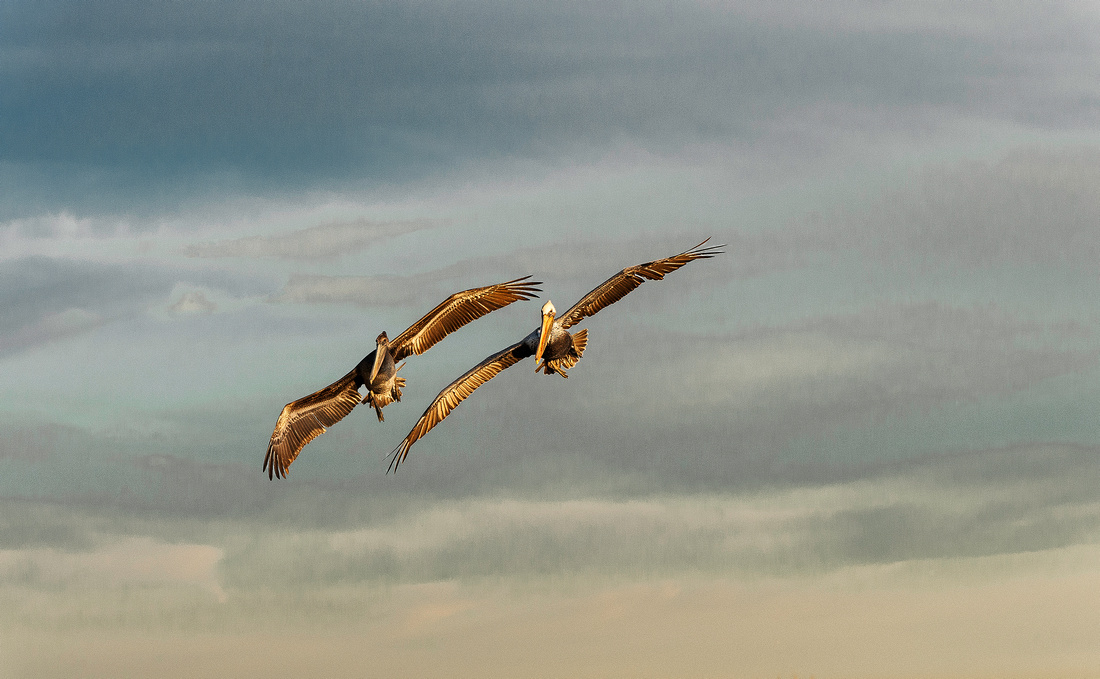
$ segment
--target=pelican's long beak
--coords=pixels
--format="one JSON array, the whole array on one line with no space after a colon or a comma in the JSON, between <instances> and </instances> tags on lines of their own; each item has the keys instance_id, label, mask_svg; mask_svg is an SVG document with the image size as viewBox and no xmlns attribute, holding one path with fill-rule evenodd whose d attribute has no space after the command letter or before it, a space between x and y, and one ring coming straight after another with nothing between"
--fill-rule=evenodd
<instances>
[{"instance_id":1,"label":"pelican's long beak","mask_svg":"<svg viewBox=\"0 0 1100 679\"><path fill-rule=\"evenodd\" d=\"M388 346L381 341L378 341L375 353L375 358L373 363L368 381L368 389L372 384L383 362L385 352L388 351Z\"/></svg>"},{"instance_id":2,"label":"pelican's long beak","mask_svg":"<svg viewBox=\"0 0 1100 679\"><path fill-rule=\"evenodd\" d=\"M535 356L536 366L541 360L550 336L550 332L555 318L555 312L551 310L543 314L539 345ZM535 371L539 370L537 366Z\"/></svg>"}]
</instances>

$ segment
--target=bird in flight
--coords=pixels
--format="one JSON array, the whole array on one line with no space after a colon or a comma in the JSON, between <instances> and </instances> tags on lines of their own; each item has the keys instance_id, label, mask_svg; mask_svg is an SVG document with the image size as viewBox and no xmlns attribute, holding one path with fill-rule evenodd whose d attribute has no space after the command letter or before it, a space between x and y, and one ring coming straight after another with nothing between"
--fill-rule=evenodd
<instances>
[{"instance_id":1,"label":"bird in flight","mask_svg":"<svg viewBox=\"0 0 1100 679\"><path fill-rule=\"evenodd\" d=\"M376 338L376 349L363 358L349 373L323 389L287 404L279 416L270 440L263 466L270 478L286 478L290 465L308 443L349 414L356 405L364 403L374 407L379 421L383 421L382 408L401 399L401 389L407 381L396 374L404 364L400 362L409 356L422 354L449 334L485 315L517 301L535 298L542 282L528 281L530 275L504 283L462 291L450 296L391 342L384 331ZM368 387L364 397L358 391L361 386Z\"/></svg>"},{"instance_id":2,"label":"bird in flight","mask_svg":"<svg viewBox=\"0 0 1100 679\"><path fill-rule=\"evenodd\" d=\"M582 357L587 341L587 328L571 333L568 329L619 300L648 280L661 280L668 274L695 260L710 258L721 253L722 245L704 247L709 238L698 245L677 255L628 267L593 289L559 317L551 300L542 307L542 325L520 341L488 357L442 390L428 407L406 437L390 455L389 470L394 471L405 460L412 445L448 416L450 412L477 389L505 369L530 356L535 356L536 370L548 375L557 374L564 378L568 377L567 373Z\"/></svg>"}]
</instances>

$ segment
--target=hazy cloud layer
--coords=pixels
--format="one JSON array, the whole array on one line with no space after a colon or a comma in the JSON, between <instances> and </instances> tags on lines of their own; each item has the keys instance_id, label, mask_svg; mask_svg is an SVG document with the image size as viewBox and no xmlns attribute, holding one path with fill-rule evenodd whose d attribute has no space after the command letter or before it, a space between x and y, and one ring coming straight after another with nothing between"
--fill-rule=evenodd
<instances>
[{"instance_id":1,"label":"hazy cloud layer","mask_svg":"<svg viewBox=\"0 0 1100 679\"><path fill-rule=\"evenodd\" d=\"M695 245L695 234L677 241L669 237L633 239L629 242L613 242L590 239L563 239L548 246L521 249L502 254L464 259L441 268L411 275L333 276L318 274L292 274L282 290L270 300L285 303L320 304L345 303L366 307L432 306L456 291L526 276L544 281L544 298L554 288L561 291L585 287L585 292L625 267L678 253ZM747 275L791 265L789 258L777 253L776 238L747 236L742 239L732 256L745 266ZM705 281L718 281L731 266L727 261L715 260L704 265L712 269ZM537 316L533 315L527 320L537 323ZM610 263L607 252L615 252Z\"/></svg>"},{"instance_id":2,"label":"hazy cloud layer","mask_svg":"<svg viewBox=\"0 0 1100 679\"><path fill-rule=\"evenodd\" d=\"M378 222L362 219L354 222L321 225L290 233L268 236L259 236L188 246L183 250L187 256L209 258L232 257L276 257L285 259L302 260L322 259L357 253L390 238L431 227L430 223L425 221L407 222Z\"/></svg>"},{"instance_id":3,"label":"hazy cloud layer","mask_svg":"<svg viewBox=\"0 0 1100 679\"><path fill-rule=\"evenodd\" d=\"M512 677L533 674L591 679L680 677L691 679L725 675L782 676L797 667L799 676L1002 676L1087 676L1098 659L1092 631L1100 621L1093 599L1096 548L1037 553L1023 558L995 558L847 570L825 578L741 581L697 577L626 583L556 583L557 597L544 588L517 589L510 584L465 586L449 582L391 587L378 593L340 588L309 599L272 595L250 603L265 615L230 625L211 613L233 608L232 596L224 607L163 595L156 604L203 620L204 632L170 631L153 636L137 623L123 632L13 629L9 661L21 675L43 677L84 675L189 677L196 666L213 667L237 677L289 677L307 675L321 665L333 677L393 676ZM950 571L950 580L931 584L923 574ZM129 612L135 619L154 611L132 607ZM294 629L294 634L280 634L281 624Z\"/></svg>"},{"instance_id":4,"label":"hazy cloud layer","mask_svg":"<svg viewBox=\"0 0 1100 679\"><path fill-rule=\"evenodd\" d=\"M262 285L247 275L233 272L192 270L134 260L117 264L65 257L31 257L0 262L0 307L5 311L0 317L0 354L8 354L44 343L90 331L109 323L140 316L153 307L165 304L181 281L189 281L199 285L210 284L237 294L254 293ZM182 297L174 301L176 311L210 311L213 303L204 293L189 291L191 295L203 294L202 298L191 296L186 303Z\"/></svg>"},{"instance_id":5,"label":"hazy cloud layer","mask_svg":"<svg viewBox=\"0 0 1100 679\"><path fill-rule=\"evenodd\" d=\"M364 307L387 306L397 307L410 305L420 302L426 303L431 298L430 289L425 287L426 277L369 276L334 276L294 274L279 293L270 299L274 302L305 304L321 304L346 303Z\"/></svg>"},{"instance_id":6,"label":"hazy cloud layer","mask_svg":"<svg viewBox=\"0 0 1100 679\"><path fill-rule=\"evenodd\" d=\"M684 571L769 574L839 568L847 565L1034 551L1094 542L1100 535L1100 516L1096 504L1095 449L1032 446L938 460L901 473L843 485L731 497L643 498L624 500L471 500L430 507L366 529L318 534L314 540L299 532L293 539L321 583L379 578L419 581L458 578L575 575L627 577L671 576ZM267 583L275 584L303 567L290 560L280 567L278 554L290 555L292 546L278 543L248 559L261 564ZM332 554L330 568L318 568L317 551Z\"/></svg>"},{"instance_id":7,"label":"hazy cloud layer","mask_svg":"<svg viewBox=\"0 0 1100 679\"><path fill-rule=\"evenodd\" d=\"M203 612L198 619L246 616L269 596L311 591L321 602L328 592L347 591L354 600L369 594L359 588L401 583L512 581L531 585L546 580L608 582L703 576L741 578L818 576L866 565L935 562L1041 552L1096 544L1100 537L1095 446L1032 445L932 457L853 482L791 486L721 494L661 494L635 498L585 497L477 496L455 501L408 496L399 501L349 492L312 494L324 500L335 520L293 530L264 518L293 509L309 514L307 494L294 502L276 504L250 521L219 517L200 522L158 514L122 518L108 505L73 506L8 501L0 557L0 579L24 593L85 590L78 599L105 587L103 616L141 614L118 609L118 596L109 593L118 580L162 587L181 583L198 587L191 596L230 604L229 610ZM25 611L37 626L54 615L69 618L79 612L55 602L37 612ZM169 609L151 621L172 624L176 614ZM330 613L340 618L353 612L339 604ZM118 558L127 561L124 569L110 567Z\"/></svg>"},{"instance_id":8,"label":"hazy cloud layer","mask_svg":"<svg viewBox=\"0 0 1100 679\"><path fill-rule=\"evenodd\" d=\"M41 258L32 258L0 263L0 305L5 310L0 322L0 352L7 354L34 345L94 329L112 318L137 313L158 297L167 295L173 283L162 273L146 267L103 266L87 262Z\"/></svg>"},{"instance_id":9,"label":"hazy cloud layer","mask_svg":"<svg viewBox=\"0 0 1100 679\"><path fill-rule=\"evenodd\" d=\"M285 3L214 3L195 8L153 7L120 0L99 4L92 13L78 3L18 3L6 12L0 47L6 56L0 82L6 92L0 134L2 181L24 208L79 202L104 208L103 198L132 187L170 201L197 191L268 185L338 183L349 177L390 180L462 167L469 160L515 155L558 159L564 153L598 153L626 142L662 151L734 137L751 143L775 121L829 104L863 110L885 123L900 109L923 108L932 118L987 116L1026 124L1086 126L1096 122L1095 16L1074 4L1022 4L993 14L945 4L906 11L844 2L813 10L790 3L766 10L738 3L620 5L616 3L562 5L322 3L305 8ZM37 193L18 173L61 173L53 197ZM837 25L848 29L838 41Z\"/></svg>"},{"instance_id":10,"label":"hazy cloud layer","mask_svg":"<svg viewBox=\"0 0 1100 679\"><path fill-rule=\"evenodd\" d=\"M936 262L953 265L986 266L999 264L1094 265L1100 258L1100 219L1100 196L1094 189L1100 182L1100 149L1087 147L1060 151L1032 149L1019 150L995 162L966 162L926 170L914 178L913 185L892 190L865 213L846 215L843 219L851 224L853 236L882 253L916 253Z\"/></svg>"},{"instance_id":11,"label":"hazy cloud layer","mask_svg":"<svg viewBox=\"0 0 1100 679\"><path fill-rule=\"evenodd\" d=\"M52 425L40 425L36 426L22 426L6 427L0 437L0 459L17 459L42 462L47 460L59 450L69 448L78 443L80 437L83 432L75 428Z\"/></svg>"},{"instance_id":12,"label":"hazy cloud layer","mask_svg":"<svg viewBox=\"0 0 1100 679\"><path fill-rule=\"evenodd\" d=\"M564 294L576 290L577 298L627 266L674 255L696 245L690 238L638 238L628 242L570 238L540 248L525 248L503 254L465 259L441 268L411 275L333 276L314 274L293 274L272 301L311 304L347 303L365 307L377 306L388 307L435 304L457 291L527 276L543 281L541 296ZM746 276L793 266L793 260L777 253L776 238L747 236L741 239L732 257L738 262L732 265L727 260L710 260L691 269L695 285L724 281L730 268L740 268ZM537 322L537 314L527 318L532 324ZM706 267L708 271L697 271L696 267ZM655 292L650 284L646 292Z\"/></svg>"},{"instance_id":13,"label":"hazy cloud layer","mask_svg":"<svg viewBox=\"0 0 1100 679\"><path fill-rule=\"evenodd\" d=\"M1100 221L1100 199L1092 188L1100 182L1100 148L1094 144L1069 144L1052 147L1024 145L992 159L938 161L892 176L866 196L851 196L842 208L810 209L780 227L762 233L736 227L717 233L717 239L728 242L728 255L735 263L722 271L723 276L752 277L805 266L825 264L856 253L892 267L942 267L943 272L1002 266L1058 266L1089 267L1100 258L1100 229L1091 228Z\"/></svg>"},{"instance_id":14,"label":"hazy cloud layer","mask_svg":"<svg viewBox=\"0 0 1100 679\"><path fill-rule=\"evenodd\" d=\"M160 543L148 538L126 538L92 551L75 552L44 548L13 550L0 550L0 578L10 580L33 573L33 579L44 586L57 585L69 586L84 582L107 587L159 585L173 583L194 584L212 593L224 602L225 596L218 583L216 568L222 556L221 550L205 545L171 544Z\"/></svg>"},{"instance_id":15,"label":"hazy cloud layer","mask_svg":"<svg viewBox=\"0 0 1100 679\"><path fill-rule=\"evenodd\" d=\"M0 336L0 356L18 351L25 348L72 336L95 329L106 322L104 318L86 310L73 308L54 314L47 314L41 317L37 321L22 327L5 336Z\"/></svg>"},{"instance_id":16,"label":"hazy cloud layer","mask_svg":"<svg viewBox=\"0 0 1100 679\"><path fill-rule=\"evenodd\" d=\"M77 238L91 236L104 231L103 226L88 218L78 218L72 214L64 212L58 214L38 215L12 220L0 227L0 241L8 251L17 239Z\"/></svg>"},{"instance_id":17,"label":"hazy cloud layer","mask_svg":"<svg viewBox=\"0 0 1100 679\"><path fill-rule=\"evenodd\" d=\"M166 308L168 312L174 314L205 314L212 313L217 310L217 304L207 298L202 291L186 292L176 301L171 304Z\"/></svg>"}]
</instances>

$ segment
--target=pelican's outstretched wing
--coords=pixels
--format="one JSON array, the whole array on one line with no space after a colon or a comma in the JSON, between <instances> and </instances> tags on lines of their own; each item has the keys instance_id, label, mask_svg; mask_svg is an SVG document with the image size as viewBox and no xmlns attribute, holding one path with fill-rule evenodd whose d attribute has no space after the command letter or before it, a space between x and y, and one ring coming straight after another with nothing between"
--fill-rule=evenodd
<instances>
[{"instance_id":1,"label":"pelican's outstretched wing","mask_svg":"<svg viewBox=\"0 0 1100 679\"><path fill-rule=\"evenodd\" d=\"M517 301L534 298L541 289L534 287L542 282L526 282L530 275L504 283L467 290L453 294L390 343L390 351L394 361L400 361L411 355L419 355L451 333L472 321Z\"/></svg>"},{"instance_id":2,"label":"pelican's outstretched wing","mask_svg":"<svg viewBox=\"0 0 1100 679\"><path fill-rule=\"evenodd\" d=\"M445 418L456 407L480 386L507 368L526 358L534 355L534 351L526 339L490 356L442 390L424 412L419 420L401 443L391 454L389 470L394 471L406 457L411 446Z\"/></svg>"},{"instance_id":3,"label":"pelican's outstretched wing","mask_svg":"<svg viewBox=\"0 0 1100 679\"><path fill-rule=\"evenodd\" d=\"M680 268L691 261L708 258L720 253L722 245L703 247L709 238L693 248L674 256L629 267L623 270L592 290L566 312L558 318L562 328L566 329L578 323L587 316L591 316L608 306L620 300L647 280L660 280L667 274Z\"/></svg>"},{"instance_id":4,"label":"pelican's outstretched wing","mask_svg":"<svg viewBox=\"0 0 1100 679\"><path fill-rule=\"evenodd\" d=\"M346 416L362 399L357 389L359 383L355 369L336 382L314 393L286 405L277 420L264 461L263 468L271 477L285 478L289 467L305 445Z\"/></svg>"}]
</instances>

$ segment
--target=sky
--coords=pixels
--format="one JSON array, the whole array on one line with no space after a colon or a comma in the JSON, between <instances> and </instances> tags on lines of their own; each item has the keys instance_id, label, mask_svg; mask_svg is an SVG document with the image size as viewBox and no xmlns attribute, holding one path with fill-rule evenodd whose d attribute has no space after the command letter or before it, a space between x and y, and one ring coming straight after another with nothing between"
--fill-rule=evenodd
<instances>
[{"instance_id":1,"label":"sky","mask_svg":"<svg viewBox=\"0 0 1100 679\"><path fill-rule=\"evenodd\" d=\"M682 1L513 3L489 1L10 2L0 12L0 677L292 676L375 677L1100 677L1100 157L1100 6L1092 2ZM379 331L395 336L452 292L529 275L542 282L540 300L517 303L465 327L402 369L409 383L382 423L364 406L307 446L283 481L260 471L267 442L282 406L339 378L372 349ZM588 349L567 380L536 375L527 361L489 381L416 445L397 474L386 474L386 458L445 384L536 327L544 299L563 309L623 267L678 253L709 237L725 254L686 266L587 319Z\"/></svg>"}]
</instances>

